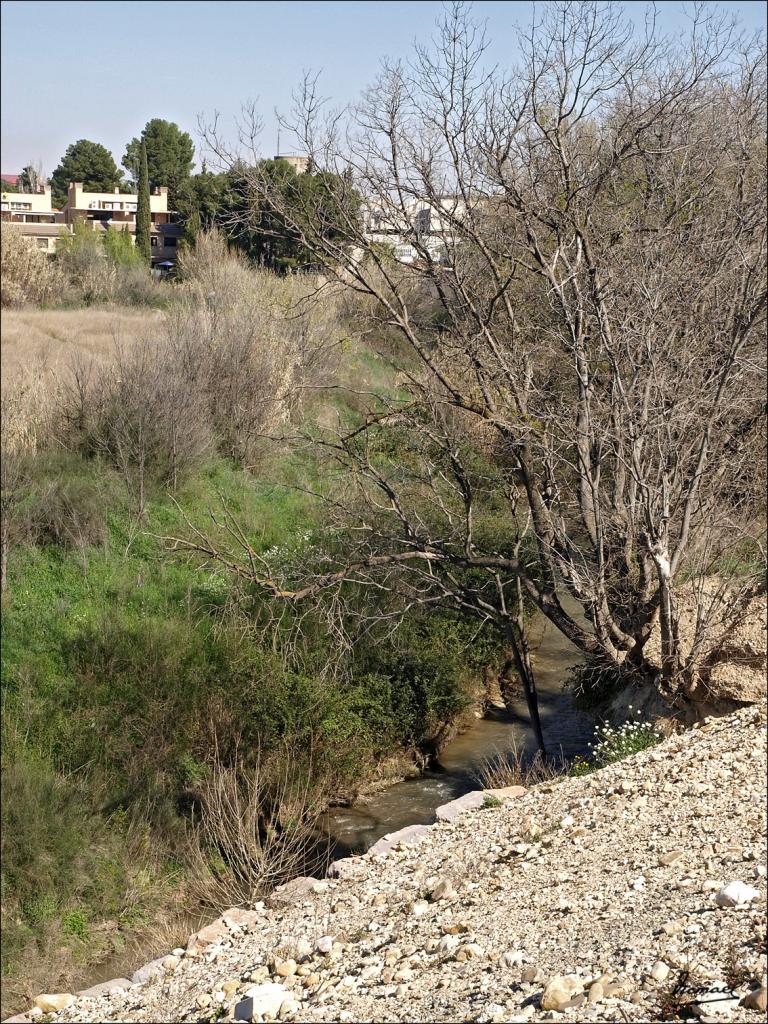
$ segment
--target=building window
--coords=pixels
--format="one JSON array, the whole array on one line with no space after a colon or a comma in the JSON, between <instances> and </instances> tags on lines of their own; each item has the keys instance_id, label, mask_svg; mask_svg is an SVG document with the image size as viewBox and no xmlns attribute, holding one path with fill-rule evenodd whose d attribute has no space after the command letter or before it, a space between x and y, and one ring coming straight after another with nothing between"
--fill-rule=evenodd
<instances>
[{"instance_id":1,"label":"building window","mask_svg":"<svg viewBox=\"0 0 768 1024\"><path fill-rule=\"evenodd\" d=\"M43 249L48 250L48 238L36 238L36 245L38 249Z\"/></svg>"},{"instance_id":2,"label":"building window","mask_svg":"<svg viewBox=\"0 0 768 1024\"><path fill-rule=\"evenodd\" d=\"M10 207L13 210L32 210L32 203L11 202Z\"/></svg>"},{"instance_id":3,"label":"building window","mask_svg":"<svg viewBox=\"0 0 768 1024\"><path fill-rule=\"evenodd\" d=\"M159 241L157 236L152 234L151 239L151 247L158 247Z\"/></svg>"},{"instance_id":4,"label":"building window","mask_svg":"<svg viewBox=\"0 0 768 1024\"><path fill-rule=\"evenodd\" d=\"M163 244L167 247L177 247L177 237L166 237Z\"/></svg>"}]
</instances>

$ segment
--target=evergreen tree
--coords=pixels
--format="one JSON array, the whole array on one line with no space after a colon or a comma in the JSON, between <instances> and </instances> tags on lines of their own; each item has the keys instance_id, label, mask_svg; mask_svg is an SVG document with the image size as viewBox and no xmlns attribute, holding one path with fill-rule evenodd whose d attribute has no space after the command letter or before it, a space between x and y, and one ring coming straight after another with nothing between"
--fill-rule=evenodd
<instances>
[{"instance_id":1,"label":"evergreen tree","mask_svg":"<svg viewBox=\"0 0 768 1024\"><path fill-rule=\"evenodd\" d=\"M52 194L53 201L56 206L62 206L66 201L69 182L81 182L87 191L99 191L112 192L120 183L120 174L110 152L102 145L86 140L81 140L69 146L63 158L51 176Z\"/></svg>"},{"instance_id":2,"label":"evergreen tree","mask_svg":"<svg viewBox=\"0 0 768 1024\"><path fill-rule=\"evenodd\" d=\"M136 248L149 264L151 261L151 226L149 180L146 147L143 141L140 148L140 165L136 223Z\"/></svg>"},{"instance_id":3,"label":"evergreen tree","mask_svg":"<svg viewBox=\"0 0 768 1024\"><path fill-rule=\"evenodd\" d=\"M189 135L181 130L175 123L156 118L147 123L140 137L132 139L128 144L123 159L123 164L134 182L138 182L140 171L140 151L142 141L146 147L149 178L151 187L168 186L170 203L175 204L177 191L189 178L194 163L194 145Z\"/></svg>"}]
</instances>

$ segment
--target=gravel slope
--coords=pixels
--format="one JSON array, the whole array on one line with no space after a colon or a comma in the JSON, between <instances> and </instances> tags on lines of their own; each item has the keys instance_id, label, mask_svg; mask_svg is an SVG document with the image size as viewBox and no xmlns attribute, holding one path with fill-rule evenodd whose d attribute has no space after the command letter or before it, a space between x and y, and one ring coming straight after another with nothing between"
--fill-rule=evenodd
<instances>
[{"instance_id":1,"label":"gravel slope","mask_svg":"<svg viewBox=\"0 0 768 1024\"><path fill-rule=\"evenodd\" d=\"M502 806L487 807L434 826L415 845L344 862L344 878L302 885L297 903L231 915L229 921L201 934L189 953L168 957L150 980L127 989L77 1000L49 1020L64 1021L212 1021L262 1010L296 1021L465 1021L570 1020L643 1021L675 1019L671 1004L706 1020L762 1021L766 964L766 717L764 706L747 708L665 741L662 745L585 777L539 787ZM719 890L735 880L744 884L742 906L718 906ZM256 988L252 1004L243 1005L244 994L265 983L283 988Z\"/></svg>"}]
</instances>

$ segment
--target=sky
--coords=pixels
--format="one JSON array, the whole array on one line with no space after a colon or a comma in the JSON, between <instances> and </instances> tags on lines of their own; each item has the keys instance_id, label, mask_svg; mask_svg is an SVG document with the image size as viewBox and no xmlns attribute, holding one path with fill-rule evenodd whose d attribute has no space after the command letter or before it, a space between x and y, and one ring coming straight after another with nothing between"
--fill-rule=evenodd
<instances>
[{"instance_id":1,"label":"sky","mask_svg":"<svg viewBox=\"0 0 768 1024\"><path fill-rule=\"evenodd\" d=\"M414 41L428 42L443 5L432 0L391 0L251 2L201 0L4 0L0 6L2 65L0 171L14 173L27 163L40 161L46 174L51 174L69 144L83 137L104 144L120 165L126 145L153 116L174 121L195 139L198 113L208 117L219 110L223 125L231 125L244 100L256 100L265 123L261 146L264 156L276 154L277 124L273 110L288 111L291 93L305 71L321 71L320 91L340 105L354 98L374 77L381 57L407 57ZM492 60L502 63L514 56L514 26L529 22L534 7L530 0L475 2L474 15L487 21ZM747 29L765 29L766 0L717 3L722 10L739 13ZM686 5L678 0L657 3L663 28L673 33L684 26ZM642 18L645 4L632 0L625 5L631 17Z\"/></svg>"}]
</instances>

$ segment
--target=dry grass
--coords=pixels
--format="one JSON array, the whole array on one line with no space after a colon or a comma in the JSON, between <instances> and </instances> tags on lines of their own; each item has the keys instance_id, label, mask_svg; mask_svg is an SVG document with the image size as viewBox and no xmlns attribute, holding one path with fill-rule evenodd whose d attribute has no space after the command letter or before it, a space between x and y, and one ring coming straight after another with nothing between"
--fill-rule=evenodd
<instances>
[{"instance_id":1,"label":"dry grass","mask_svg":"<svg viewBox=\"0 0 768 1024\"><path fill-rule=\"evenodd\" d=\"M514 744L507 751L499 751L482 761L475 772L475 777L482 789L499 789L511 786L523 786L527 788L544 782L553 781L562 777L567 771L567 765L563 758L557 757L544 758L538 750L530 756Z\"/></svg>"},{"instance_id":2,"label":"dry grass","mask_svg":"<svg viewBox=\"0 0 768 1024\"><path fill-rule=\"evenodd\" d=\"M162 325L165 314L155 309L104 306L67 310L4 310L0 332L0 366L4 388L16 383L20 377L32 370L41 376L63 370L76 353L106 364L115 357L115 340L129 346L138 339L152 336Z\"/></svg>"}]
</instances>

